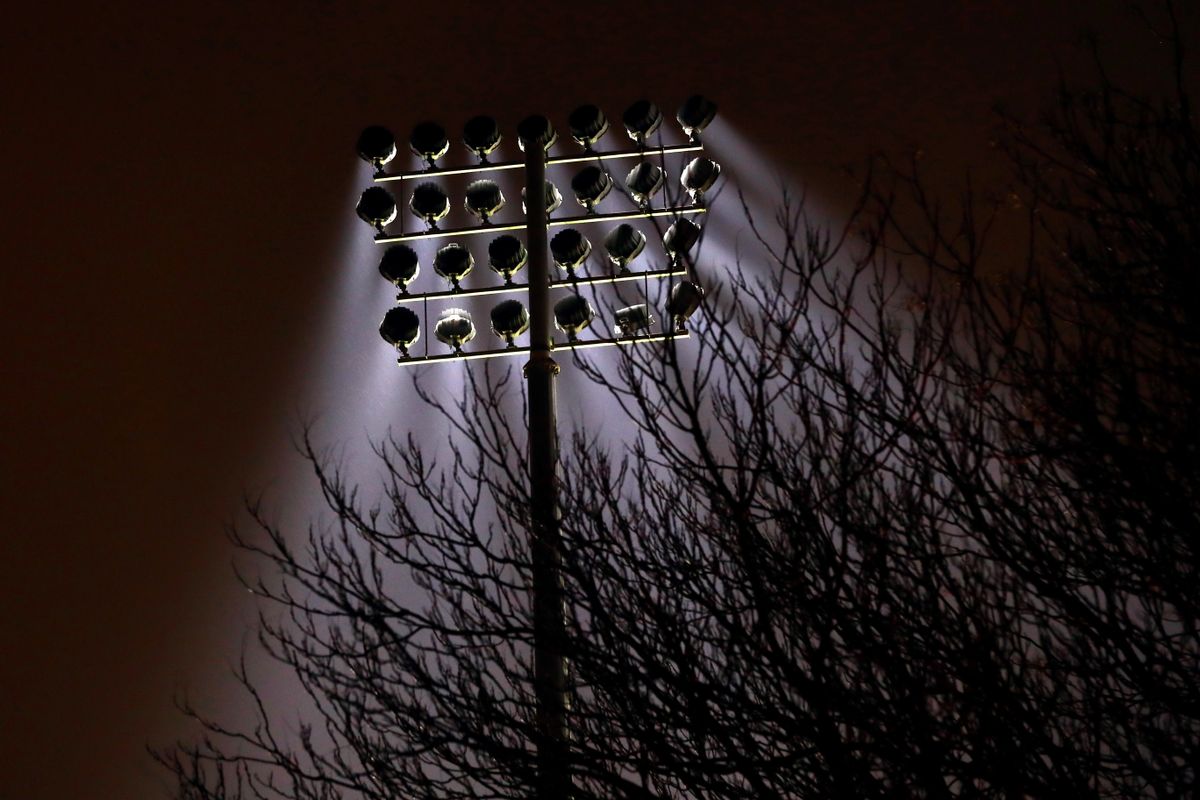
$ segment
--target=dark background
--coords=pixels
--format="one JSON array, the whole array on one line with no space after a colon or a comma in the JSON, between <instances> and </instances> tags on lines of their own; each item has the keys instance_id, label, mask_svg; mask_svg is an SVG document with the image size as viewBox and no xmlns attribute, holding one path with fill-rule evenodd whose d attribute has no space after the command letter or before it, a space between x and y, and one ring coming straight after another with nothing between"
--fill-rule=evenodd
<instances>
[{"instance_id":1,"label":"dark background","mask_svg":"<svg viewBox=\"0 0 1200 800\"><path fill-rule=\"evenodd\" d=\"M900 155L918 146L939 185L957 188L964 174L1003 175L989 143L997 100L1026 115L1048 101L1060 66L1077 69L1079 33L1094 29L1117 71L1137 79L1155 72L1156 44L1116 2L1076 16L1077 4L980 0L965 2L763 3L431 4L426 14L417 3L83 4L5 19L3 34L3 332L3 657L0 669L0 798L134 798L152 796L161 778L143 751L191 730L170 704L183 687L218 711L230 698L223 675L242 643L248 607L232 578L222 525L237 515L243 490L279 489L294 472L289 442L299 415L323 412L356 390L317 381L323 356L386 362L389 351L379 342L352 356L330 346L329 301L346 270L372 270L360 245L371 234L353 218L352 203L366 178L351 149L360 127L381 122L404 134L418 119L441 119L452 133L473 113L494 113L510 129L525 113L546 112L561 125L573 106L597 102L615 119L627 103L645 95L669 110L698 90L719 100L723 117L762 155L757 165L725 165L801 183L835 213L851 194L837 168L881 148ZM373 305L360 321L371 338L378 315Z\"/></svg>"}]
</instances>

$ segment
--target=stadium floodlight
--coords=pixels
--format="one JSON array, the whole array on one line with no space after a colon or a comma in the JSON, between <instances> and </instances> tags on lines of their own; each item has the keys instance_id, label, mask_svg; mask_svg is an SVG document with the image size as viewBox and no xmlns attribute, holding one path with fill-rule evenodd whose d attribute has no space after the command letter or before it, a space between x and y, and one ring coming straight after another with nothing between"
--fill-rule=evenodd
<instances>
[{"instance_id":1,"label":"stadium floodlight","mask_svg":"<svg viewBox=\"0 0 1200 800\"><path fill-rule=\"evenodd\" d=\"M611 190L613 185L613 179L608 172L595 165L590 165L579 171L571 181L571 187L578 203L590 213L595 213L595 206L605 198Z\"/></svg>"},{"instance_id":2,"label":"stadium floodlight","mask_svg":"<svg viewBox=\"0 0 1200 800\"><path fill-rule=\"evenodd\" d=\"M681 182L695 205L703 205L705 193L713 186L720 174L721 168L718 163L703 157L697 157L687 164L681 174Z\"/></svg>"},{"instance_id":3,"label":"stadium floodlight","mask_svg":"<svg viewBox=\"0 0 1200 800\"><path fill-rule=\"evenodd\" d=\"M717 111L716 103L701 95L693 95L683 103L676 114L676 118L684 132L688 135L691 143L700 143L700 134L713 120Z\"/></svg>"},{"instance_id":4,"label":"stadium floodlight","mask_svg":"<svg viewBox=\"0 0 1200 800\"><path fill-rule=\"evenodd\" d=\"M577 108L569 115L568 124L572 138L589 152L597 141L602 138L609 129L609 123L603 111L594 105L588 104Z\"/></svg>"},{"instance_id":5,"label":"stadium floodlight","mask_svg":"<svg viewBox=\"0 0 1200 800\"><path fill-rule=\"evenodd\" d=\"M643 330L649 330L653 325L655 320L646 304L638 304L616 310L614 315L616 323L614 327L614 334L620 336L632 336Z\"/></svg>"},{"instance_id":6,"label":"stadium floodlight","mask_svg":"<svg viewBox=\"0 0 1200 800\"><path fill-rule=\"evenodd\" d=\"M476 331L470 315L467 311L459 308L447 308L440 315L435 327L435 335L439 340L453 348L456 355L462 355L461 347L475 337Z\"/></svg>"},{"instance_id":7,"label":"stadium floodlight","mask_svg":"<svg viewBox=\"0 0 1200 800\"><path fill-rule=\"evenodd\" d=\"M625 179L626 186L635 200L642 209L647 209L653 196L661 190L664 184L664 173L660 167L644 160L630 170Z\"/></svg>"},{"instance_id":8,"label":"stadium floodlight","mask_svg":"<svg viewBox=\"0 0 1200 800\"><path fill-rule=\"evenodd\" d=\"M644 233L627 223L623 223L608 233L605 238L603 244L610 260L618 269L620 274L628 273L628 263L635 259L645 249L646 239Z\"/></svg>"},{"instance_id":9,"label":"stadium floodlight","mask_svg":"<svg viewBox=\"0 0 1200 800\"><path fill-rule=\"evenodd\" d=\"M379 264L379 271L384 278L395 285L402 293L407 294L407 285L413 281L419 274L419 260L416 252L405 244L396 244L389 247L384 253Z\"/></svg>"},{"instance_id":10,"label":"stadium floodlight","mask_svg":"<svg viewBox=\"0 0 1200 800\"><path fill-rule=\"evenodd\" d=\"M529 326L529 314L525 306L519 300L511 299L500 303L493 308L490 315L493 332L505 341L509 349L515 348L514 339L526 331Z\"/></svg>"},{"instance_id":11,"label":"stadium floodlight","mask_svg":"<svg viewBox=\"0 0 1200 800\"><path fill-rule=\"evenodd\" d=\"M450 202L448 197L445 193L437 184L430 182L420 183L414 190L410 202L410 208L417 217L425 221L431 230L437 230L437 221L448 215L450 208Z\"/></svg>"},{"instance_id":12,"label":"stadium floodlight","mask_svg":"<svg viewBox=\"0 0 1200 800\"><path fill-rule=\"evenodd\" d=\"M561 194L555 185L547 180L544 187L545 199L546 213L550 214L561 206L562 200ZM522 187L522 211L526 212L526 189Z\"/></svg>"},{"instance_id":13,"label":"stadium floodlight","mask_svg":"<svg viewBox=\"0 0 1200 800\"><path fill-rule=\"evenodd\" d=\"M700 236L701 228L689 219L685 218L680 218L669 227L663 238L664 248L670 256L673 265L695 245Z\"/></svg>"},{"instance_id":14,"label":"stadium floodlight","mask_svg":"<svg viewBox=\"0 0 1200 800\"><path fill-rule=\"evenodd\" d=\"M457 243L449 243L438 250L435 256L433 266L436 273L451 282L454 290L460 289L459 282L471 272L474 262L473 257L467 247Z\"/></svg>"},{"instance_id":15,"label":"stadium floodlight","mask_svg":"<svg viewBox=\"0 0 1200 800\"><path fill-rule=\"evenodd\" d=\"M532 115L522 120L518 125L518 144L523 153L530 146L540 145L547 152L557 140L557 133L549 119L541 115Z\"/></svg>"},{"instance_id":16,"label":"stadium floodlight","mask_svg":"<svg viewBox=\"0 0 1200 800\"><path fill-rule=\"evenodd\" d=\"M622 119L628 135L641 147L645 146L647 138L652 135L659 129L663 118L661 112L653 102L644 99L634 102L623 114Z\"/></svg>"},{"instance_id":17,"label":"stadium floodlight","mask_svg":"<svg viewBox=\"0 0 1200 800\"><path fill-rule=\"evenodd\" d=\"M671 316L675 326L675 332L679 334L686 334L687 330L685 323L699 307L705 295L703 288L691 281L684 280L674 286L671 290L667 305L667 312Z\"/></svg>"},{"instance_id":18,"label":"stadium floodlight","mask_svg":"<svg viewBox=\"0 0 1200 800\"><path fill-rule=\"evenodd\" d=\"M500 188L497 183L491 180L482 179L471 182L466 189L465 207L468 211L480 218L483 224L487 224L490 217L503 207L505 200Z\"/></svg>"},{"instance_id":19,"label":"stadium floodlight","mask_svg":"<svg viewBox=\"0 0 1200 800\"><path fill-rule=\"evenodd\" d=\"M527 250L522 242L515 236L505 234L494 238L488 246L489 266L504 278L506 286L512 285L512 278L514 274L526 266L528 258Z\"/></svg>"},{"instance_id":20,"label":"stadium floodlight","mask_svg":"<svg viewBox=\"0 0 1200 800\"><path fill-rule=\"evenodd\" d=\"M502 137L497 121L489 116L481 115L472 118L465 123L463 131L463 142L479 159L481 164L487 164L487 156L499 146Z\"/></svg>"},{"instance_id":21,"label":"stadium floodlight","mask_svg":"<svg viewBox=\"0 0 1200 800\"><path fill-rule=\"evenodd\" d=\"M361 219L381 233L384 227L395 219L397 214L396 202L392 194L382 187L372 186L363 191L356 206L356 212Z\"/></svg>"},{"instance_id":22,"label":"stadium floodlight","mask_svg":"<svg viewBox=\"0 0 1200 800\"><path fill-rule=\"evenodd\" d=\"M360 158L373 166L376 177L384 175L383 166L391 161L397 154L395 138L391 131L381 126L369 126L362 131L356 143L356 150Z\"/></svg>"},{"instance_id":23,"label":"stadium floodlight","mask_svg":"<svg viewBox=\"0 0 1200 800\"><path fill-rule=\"evenodd\" d=\"M575 228L565 228L557 233L550 241L550 248L553 259L558 266L566 271L570 276L574 278L574 270L586 260L592 249L590 241Z\"/></svg>"},{"instance_id":24,"label":"stadium floodlight","mask_svg":"<svg viewBox=\"0 0 1200 800\"><path fill-rule=\"evenodd\" d=\"M420 331L420 321L418 315L410 309L404 306L397 306L389 310L385 315L379 327L379 331L382 338L397 349L405 358L409 357L408 349L419 339Z\"/></svg>"},{"instance_id":25,"label":"stadium floodlight","mask_svg":"<svg viewBox=\"0 0 1200 800\"><path fill-rule=\"evenodd\" d=\"M415 126L410 136L410 147L413 152L424 159L430 169L436 167L436 161L448 152L449 142L445 130L435 122L422 122Z\"/></svg>"},{"instance_id":26,"label":"stadium floodlight","mask_svg":"<svg viewBox=\"0 0 1200 800\"><path fill-rule=\"evenodd\" d=\"M571 294L558 301L555 305L553 310L556 327L565 333L570 341L576 341L578 332L586 328L594 318L595 313L589 302L579 294Z\"/></svg>"}]
</instances>

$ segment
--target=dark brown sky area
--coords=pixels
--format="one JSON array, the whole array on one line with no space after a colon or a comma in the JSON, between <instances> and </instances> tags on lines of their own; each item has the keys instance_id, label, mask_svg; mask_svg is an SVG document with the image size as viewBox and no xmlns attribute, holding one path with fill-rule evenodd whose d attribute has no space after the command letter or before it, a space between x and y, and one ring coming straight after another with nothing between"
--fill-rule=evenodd
<instances>
[{"instance_id":1,"label":"dark brown sky area","mask_svg":"<svg viewBox=\"0 0 1200 800\"><path fill-rule=\"evenodd\" d=\"M170 703L180 687L220 703L219 675L237 654L247 607L232 578L222 524L236 515L243 490L272 486L319 357L328 296L341 270L373 268L344 258L347 229L368 238L348 203L361 177L351 147L361 126L381 122L403 134L421 118L441 119L453 134L471 114L493 113L510 129L527 113L545 112L561 124L574 105L594 101L616 119L624 105L644 95L671 110L689 93L703 91L771 163L834 209L847 195L836 168L882 148L898 153L919 145L947 187L969 167L989 170L993 102L1030 112L1049 96L1058 62L1077 63L1071 47L1086 26L1096 30L1119 68L1135 76L1155 51L1118 4L1019 2L742 2L706 3L432 3L427 18L416 3L115 3L52 12L23 9L3 22L3 330L3 658L0 662L0 799L45 800L155 797L160 777L143 751L189 731Z\"/></svg>"}]
</instances>

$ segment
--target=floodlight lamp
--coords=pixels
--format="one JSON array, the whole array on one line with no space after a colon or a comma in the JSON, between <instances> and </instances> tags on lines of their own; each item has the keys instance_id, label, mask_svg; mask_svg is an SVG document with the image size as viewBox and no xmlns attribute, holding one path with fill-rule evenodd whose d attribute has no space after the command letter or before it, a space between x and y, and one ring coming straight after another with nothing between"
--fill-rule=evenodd
<instances>
[{"instance_id":1,"label":"floodlight lamp","mask_svg":"<svg viewBox=\"0 0 1200 800\"><path fill-rule=\"evenodd\" d=\"M381 234L384 226L393 221L397 213L396 202L391 193L382 187L374 186L364 190L356 206L356 212L361 219L373 227Z\"/></svg>"},{"instance_id":2,"label":"floodlight lamp","mask_svg":"<svg viewBox=\"0 0 1200 800\"><path fill-rule=\"evenodd\" d=\"M571 187L578 203L590 213L594 213L596 204L602 201L612 189L613 183L612 177L604 170L597 166L591 165L580 170L571 181Z\"/></svg>"},{"instance_id":3,"label":"floodlight lamp","mask_svg":"<svg viewBox=\"0 0 1200 800\"><path fill-rule=\"evenodd\" d=\"M529 326L529 315L525 306L519 300L511 299L502 302L493 308L490 315L493 332L505 341L509 349L515 348L515 338L525 332Z\"/></svg>"},{"instance_id":4,"label":"floodlight lamp","mask_svg":"<svg viewBox=\"0 0 1200 800\"><path fill-rule=\"evenodd\" d=\"M419 262L417 254L412 248L403 244L396 244L389 247L384 253L379 264L379 271L384 278L399 288L402 294L407 294L407 285L413 281L419 274Z\"/></svg>"},{"instance_id":5,"label":"floodlight lamp","mask_svg":"<svg viewBox=\"0 0 1200 800\"><path fill-rule=\"evenodd\" d=\"M605 238L603 244L610 260L618 269L621 274L628 273L628 264L638 256L645 248L646 240L644 233L627 223L623 223L608 233Z\"/></svg>"},{"instance_id":6,"label":"floodlight lamp","mask_svg":"<svg viewBox=\"0 0 1200 800\"><path fill-rule=\"evenodd\" d=\"M667 305L667 311L674 321L676 334L686 334L687 330L685 323L698 309L705 295L703 288L691 281L684 280L674 286L671 290Z\"/></svg>"},{"instance_id":7,"label":"floodlight lamp","mask_svg":"<svg viewBox=\"0 0 1200 800\"><path fill-rule=\"evenodd\" d=\"M430 169L436 167L436 161L448 152L449 142L445 130L435 122L422 122L415 126L410 136L410 147L413 152L424 159Z\"/></svg>"},{"instance_id":8,"label":"floodlight lamp","mask_svg":"<svg viewBox=\"0 0 1200 800\"><path fill-rule=\"evenodd\" d=\"M681 218L671 225L663 237L664 247L671 258L672 264L677 264L680 258L688 252L696 243L699 239L701 230L699 226L687 218Z\"/></svg>"},{"instance_id":9,"label":"floodlight lamp","mask_svg":"<svg viewBox=\"0 0 1200 800\"><path fill-rule=\"evenodd\" d=\"M556 303L553 310L556 327L565 333L570 341L575 341L578 332L586 328L594 318L595 313L589 302L578 294L571 294Z\"/></svg>"},{"instance_id":10,"label":"floodlight lamp","mask_svg":"<svg viewBox=\"0 0 1200 800\"><path fill-rule=\"evenodd\" d=\"M505 285L512 285L512 276L524 267L528 260L526 248L517 237L506 234L494 238L488 247L489 261L489 266L505 279Z\"/></svg>"},{"instance_id":11,"label":"floodlight lamp","mask_svg":"<svg viewBox=\"0 0 1200 800\"><path fill-rule=\"evenodd\" d=\"M635 200L643 209L648 208L651 200L662 188L664 184L664 173L660 167L644 160L634 167L627 175L625 180L627 188Z\"/></svg>"},{"instance_id":12,"label":"floodlight lamp","mask_svg":"<svg viewBox=\"0 0 1200 800\"><path fill-rule=\"evenodd\" d=\"M652 135L659 129L663 118L661 112L653 102L646 100L638 100L627 109L622 117L625 128L629 136L641 147L645 146L647 138Z\"/></svg>"},{"instance_id":13,"label":"floodlight lamp","mask_svg":"<svg viewBox=\"0 0 1200 800\"><path fill-rule=\"evenodd\" d=\"M609 128L609 123L603 111L594 105L588 104L577 108L569 115L568 124L572 138L590 153L594 144L605 135Z\"/></svg>"},{"instance_id":14,"label":"floodlight lamp","mask_svg":"<svg viewBox=\"0 0 1200 800\"><path fill-rule=\"evenodd\" d=\"M472 340L475 336L476 331L470 315L467 311L459 308L448 308L441 313L439 319L435 325L435 336L442 342L454 348L454 353L460 355L462 352L461 347Z\"/></svg>"},{"instance_id":15,"label":"floodlight lamp","mask_svg":"<svg viewBox=\"0 0 1200 800\"><path fill-rule=\"evenodd\" d=\"M503 207L505 200L499 186L492 180L483 179L475 181L469 184L466 190L465 206L468 211L480 218L483 224L487 224L490 217Z\"/></svg>"},{"instance_id":16,"label":"floodlight lamp","mask_svg":"<svg viewBox=\"0 0 1200 800\"><path fill-rule=\"evenodd\" d=\"M474 263L473 258L468 248L458 243L450 243L439 249L434 258L433 266L436 273L451 282L454 290L458 291L460 281L471 272Z\"/></svg>"},{"instance_id":17,"label":"floodlight lamp","mask_svg":"<svg viewBox=\"0 0 1200 800\"><path fill-rule=\"evenodd\" d=\"M557 140L557 134L548 118L541 115L534 115L526 118L518 124L518 144L523 153L530 146L540 145L544 151L548 151Z\"/></svg>"},{"instance_id":18,"label":"floodlight lamp","mask_svg":"<svg viewBox=\"0 0 1200 800\"><path fill-rule=\"evenodd\" d=\"M493 117L480 115L472 118L465 123L463 131L463 140L465 145L480 159L480 163L487 163L487 156L497 148L502 138L497 121Z\"/></svg>"},{"instance_id":19,"label":"floodlight lamp","mask_svg":"<svg viewBox=\"0 0 1200 800\"><path fill-rule=\"evenodd\" d=\"M409 355L408 350L419 338L420 332L420 323L418 315L410 309L404 306L398 306L389 310L385 315L379 327L379 332L382 338L397 349L406 359Z\"/></svg>"},{"instance_id":20,"label":"floodlight lamp","mask_svg":"<svg viewBox=\"0 0 1200 800\"><path fill-rule=\"evenodd\" d=\"M702 95L693 95L683 103L676 114L676 118L684 132L688 135L691 142L700 143L700 134L713 120L717 111L717 107L715 103Z\"/></svg>"},{"instance_id":21,"label":"floodlight lamp","mask_svg":"<svg viewBox=\"0 0 1200 800\"><path fill-rule=\"evenodd\" d=\"M684 169L681 175L681 182L695 205L703 205L704 195L715 183L721 172L720 164L703 157L696 157Z\"/></svg>"},{"instance_id":22,"label":"floodlight lamp","mask_svg":"<svg viewBox=\"0 0 1200 800\"><path fill-rule=\"evenodd\" d=\"M356 150L360 158L373 166L377 177L384 174L383 166L392 160L397 154L395 138L391 131L381 126L369 126L362 131L357 141Z\"/></svg>"},{"instance_id":23,"label":"floodlight lamp","mask_svg":"<svg viewBox=\"0 0 1200 800\"><path fill-rule=\"evenodd\" d=\"M550 214L561 206L562 198L560 193L556 186L547 180L544 187L546 213ZM526 191L524 187L522 190L522 211L526 212Z\"/></svg>"},{"instance_id":24,"label":"floodlight lamp","mask_svg":"<svg viewBox=\"0 0 1200 800\"><path fill-rule=\"evenodd\" d=\"M586 260L591 251L590 241L575 228L565 228L556 234L550 241L550 250L556 265L565 270L570 276L574 277L574 270Z\"/></svg>"},{"instance_id":25,"label":"floodlight lamp","mask_svg":"<svg viewBox=\"0 0 1200 800\"><path fill-rule=\"evenodd\" d=\"M450 202L448 197L437 184L430 182L420 183L414 190L410 202L410 208L415 215L425 221L431 230L437 229L436 222L448 214L450 207Z\"/></svg>"},{"instance_id":26,"label":"floodlight lamp","mask_svg":"<svg viewBox=\"0 0 1200 800\"><path fill-rule=\"evenodd\" d=\"M616 310L615 315L616 324L614 328L614 334L618 336L635 336L639 331L648 330L652 327L655 321L646 304L638 304Z\"/></svg>"}]
</instances>

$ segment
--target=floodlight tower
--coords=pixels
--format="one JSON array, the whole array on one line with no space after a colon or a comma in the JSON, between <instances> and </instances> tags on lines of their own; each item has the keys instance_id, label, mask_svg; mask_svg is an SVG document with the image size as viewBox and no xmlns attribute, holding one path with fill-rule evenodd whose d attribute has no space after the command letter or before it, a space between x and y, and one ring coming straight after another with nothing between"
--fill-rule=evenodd
<instances>
[{"instance_id":1,"label":"floodlight tower","mask_svg":"<svg viewBox=\"0 0 1200 800\"><path fill-rule=\"evenodd\" d=\"M450 145L444 130L434 122L419 123L410 137L410 149L427 163L424 170L389 175L384 168L396 155L395 137L379 125L366 129L357 142L358 155L374 167L376 183L419 181L410 195L409 208L428 225L425 231L391 236L383 229L396 218L398 205L388 190L376 185L364 191L356 212L376 230L375 241L388 246L379 265L381 274L398 288L397 303L380 324L381 337L396 348L400 365L527 354L529 499L536 720L536 800L568 800L571 795L568 667L558 499L556 381L560 368L551 355L553 350L658 342L688 335L686 321L698 308L705 294L686 267L684 257L700 237L700 227L687 217L706 213L702 195L712 187L721 169L712 161L696 158L680 178L692 203L654 208L650 200L663 186L663 169L646 158L702 151L699 133L712 121L717 106L697 95L684 103L676 117L689 139L688 144L652 147L647 140L661 127L662 114L654 103L640 99L621 116L634 148L602 152L593 149L609 129L608 119L597 106L583 105L570 115L568 128L583 154L550 156L558 137L552 123L542 115L529 116L516 127L523 160L493 163L486 159L501 143L500 127L492 117L473 117L464 127L463 144L479 159L476 166L447 169L437 167ZM596 313L578 292L578 286L686 276L669 290L662 333L653 333L654 318L647 303L618 309L612 336L581 340L578 333L589 327ZM528 311L516 298L503 301L490 312L492 331L506 343L502 349L463 351L476 334L470 314L461 308L444 309L434 329L435 337L453 349L446 354L421 356L409 352L420 336L421 318L405 304L421 301L428 321L428 301L527 291ZM433 271L451 283L449 291L410 294L407 287L419 276L419 258L407 242L490 233L501 233L488 244L488 265L505 280L503 285L471 290L460 285L475 263L468 246L453 241L438 250ZM436 223L449 213L452 202L434 178L519 169L524 169L523 223L510 224L493 220L505 203L499 185L488 179L474 180L466 189L465 208L482 221L477 227L443 230ZM646 237L626 221L661 217L673 220L662 242L669 266L656 270L631 271L628 266L646 248ZM615 185L604 164L607 160L640 158L625 182L634 209L601 214L596 208ZM584 215L551 219L563 198L547 177L547 165L585 164L570 184ZM593 247L576 226L621 221L603 240L611 266L604 275L578 275ZM571 292L551 306L551 290L570 287ZM555 263L567 273L564 279L551 278L551 252ZM514 283L514 274L528 267L528 283ZM566 341L554 342L551 323L568 336ZM528 330L528 347L517 346L514 340ZM524 229L525 243L510 233ZM550 241L550 227L563 229Z\"/></svg>"}]
</instances>

